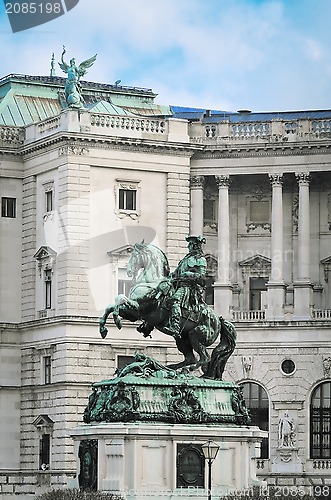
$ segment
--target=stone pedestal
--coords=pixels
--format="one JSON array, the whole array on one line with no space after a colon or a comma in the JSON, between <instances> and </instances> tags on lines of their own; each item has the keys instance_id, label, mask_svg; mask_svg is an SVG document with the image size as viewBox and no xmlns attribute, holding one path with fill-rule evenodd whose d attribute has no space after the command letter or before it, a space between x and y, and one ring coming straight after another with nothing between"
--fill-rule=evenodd
<instances>
[{"instance_id":1,"label":"stone pedestal","mask_svg":"<svg viewBox=\"0 0 331 500\"><path fill-rule=\"evenodd\" d=\"M201 471L199 471L199 448L210 438L219 445L220 449L212 467L212 492L215 499L229 492L249 490L254 486L265 484L257 480L254 459L259 456L260 441L267 434L256 427L226 424L220 425L211 424L203 425L131 422L127 423L104 423L86 424L74 429L71 434L75 442L76 457L79 453L80 443L88 443L90 439L98 441L97 490L121 493L126 500L141 500L145 499L158 500L165 495L174 499L193 497L198 500L207 498L207 483L208 469L201 457ZM77 478L81 476L83 467L78 461ZM196 486L194 480L200 475L200 486ZM181 479L180 466L184 477L184 484ZM184 458L181 466L180 457Z\"/></svg>"},{"instance_id":2,"label":"stone pedestal","mask_svg":"<svg viewBox=\"0 0 331 500\"><path fill-rule=\"evenodd\" d=\"M244 402L242 388L230 382L194 376L191 372L179 372L162 365L156 360L137 353L136 361L123 368L115 378L95 383L84 413L85 424L73 430L71 434L75 442L76 455L79 459L76 486L120 493L127 499L159 499L162 495L174 499L193 496L198 499L207 498L205 460L201 446L210 439L216 442L220 449L213 466L214 495L220 497L230 491L248 489L259 483L256 478L255 458L259 457L260 443L267 433L249 425L249 416Z\"/></svg>"}]
</instances>

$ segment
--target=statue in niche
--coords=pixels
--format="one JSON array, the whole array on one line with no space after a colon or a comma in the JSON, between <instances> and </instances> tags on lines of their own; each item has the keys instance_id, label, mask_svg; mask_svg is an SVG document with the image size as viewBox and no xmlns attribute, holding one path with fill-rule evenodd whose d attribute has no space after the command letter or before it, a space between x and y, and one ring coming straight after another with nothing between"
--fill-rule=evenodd
<instances>
[{"instance_id":1,"label":"statue in niche","mask_svg":"<svg viewBox=\"0 0 331 500\"><path fill-rule=\"evenodd\" d=\"M143 242L135 244L127 267L127 274L133 277L132 285L128 296L121 294L116 297L115 304L108 306L99 322L101 337L105 338L108 331L104 324L111 313L118 329L122 328L122 318L134 322L138 320L143 320L137 329L145 337L149 337L154 328L174 338L178 349L184 356L184 360L168 367L177 370L183 368L188 371L201 368L204 377L221 380L227 360L235 349L236 331L232 323L217 315L213 309L207 305L203 298L204 282L206 271L206 260L202 251L202 244L206 241L201 236L187 236L189 252L179 263L175 271L171 273L166 255L154 245L147 245ZM219 344L215 347L210 355L206 349L219 339ZM197 360L195 353L199 356Z\"/></svg>"},{"instance_id":2,"label":"statue in niche","mask_svg":"<svg viewBox=\"0 0 331 500\"><path fill-rule=\"evenodd\" d=\"M278 428L279 448L294 448L294 433L295 427L293 419L289 415L289 414L286 410L283 416L279 420Z\"/></svg>"},{"instance_id":3,"label":"statue in niche","mask_svg":"<svg viewBox=\"0 0 331 500\"><path fill-rule=\"evenodd\" d=\"M64 61L64 56L66 52L64 45L63 50L61 57L61 63L59 63L60 68L68 75L66 80L65 87L65 95L67 104L71 108L82 108L83 106L82 90L80 82L80 78L87 73L87 69L91 67L94 63L96 59L97 55L95 55L89 59L85 60L77 67L76 63L74 58L71 59L69 65Z\"/></svg>"}]
</instances>

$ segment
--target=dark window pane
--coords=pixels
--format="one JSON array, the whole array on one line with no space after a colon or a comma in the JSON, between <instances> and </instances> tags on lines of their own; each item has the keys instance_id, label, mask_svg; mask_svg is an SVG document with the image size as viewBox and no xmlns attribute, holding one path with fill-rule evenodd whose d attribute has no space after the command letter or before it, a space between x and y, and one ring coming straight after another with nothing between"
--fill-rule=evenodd
<instances>
[{"instance_id":1,"label":"dark window pane","mask_svg":"<svg viewBox=\"0 0 331 500\"><path fill-rule=\"evenodd\" d=\"M52 279L51 270L46 270L45 273L45 309L51 309L52 303Z\"/></svg>"},{"instance_id":2,"label":"dark window pane","mask_svg":"<svg viewBox=\"0 0 331 500\"><path fill-rule=\"evenodd\" d=\"M53 193L52 191L48 191L47 193L46 191L46 212L49 212L53 210Z\"/></svg>"},{"instance_id":3,"label":"dark window pane","mask_svg":"<svg viewBox=\"0 0 331 500\"><path fill-rule=\"evenodd\" d=\"M208 199L204 199L203 206L203 216L204 220L211 221L217 220L216 219L215 209L216 205L215 200Z\"/></svg>"},{"instance_id":4,"label":"dark window pane","mask_svg":"<svg viewBox=\"0 0 331 500\"><path fill-rule=\"evenodd\" d=\"M127 204L126 209L129 210L135 210L136 208L136 191L130 190L126 192L127 198Z\"/></svg>"},{"instance_id":5,"label":"dark window pane","mask_svg":"<svg viewBox=\"0 0 331 500\"><path fill-rule=\"evenodd\" d=\"M1 203L1 213L2 217L13 218L17 217L16 216L16 198L13 198L3 197Z\"/></svg>"},{"instance_id":6,"label":"dark window pane","mask_svg":"<svg viewBox=\"0 0 331 500\"><path fill-rule=\"evenodd\" d=\"M310 415L310 454L311 458L330 459L331 457L331 407L330 402L331 382L327 381L320 384L314 391L311 398Z\"/></svg>"},{"instance_id":7,"label":"dark window pane","mask_svg":"<svg viewBox=\"0 0 331 500\"><path fill-rule=\"evenodd\" d=\"M119 189L119 209L122 210L136 210L136 190L131 190Z\"/></svg>"},{"instance_id":8,"label":"dark window pane","mask_svg":"<svg viewBox=\"0 0 331 500\"><path fill-rule=\"evenodd\" d=\"M121 189L119 191L119 209L125 209L125 190Z\"/></svg>"},{"instance_id":9,"label":"dark window pane","mask_svg":"<svg viewBox=\"0 0 331 500\"><path fill-rule=\"evenodd\" d=\"M120 370L129 364L130 364L135 361L135 357L133 356L118 355L117 358L117 368Z\"/></svg>"},{"instance_id":10,"label":"dark window pane","mask_svg":"<svg viewBox=\"0 0 331 500\"><path fill-rule=\"evenodd\" d=\"M44 359L44 383L46 384L50 384L51 382L51 356L45 356Z\"/></svg>"},{"instance_id":11,"label":"dark window pane","mask_svg":"<svg viewBox=\"0 0 331 500\"><path fill-rule=\"evenodd\" d=\"M243 393L246 405L250 413L252 425L256 425L263 430L269 430L269 402L267 393L260 385L251 382L241 383L243 389ZM269 443L268 438L263 438L261 445L261 458L269 458Z\"/></svg>"},{"instance_id":12,"label":"dark window pane","mask_svg":"<svg viewBox=\"0 0 331 500\"><path fill-rule=\"evenodd\" d=\"M50 462L50 435L48 434L43 434L40 440L40 445L39 464L39 468L45 470L49 468Z\"/></svg>"}]
</instances>

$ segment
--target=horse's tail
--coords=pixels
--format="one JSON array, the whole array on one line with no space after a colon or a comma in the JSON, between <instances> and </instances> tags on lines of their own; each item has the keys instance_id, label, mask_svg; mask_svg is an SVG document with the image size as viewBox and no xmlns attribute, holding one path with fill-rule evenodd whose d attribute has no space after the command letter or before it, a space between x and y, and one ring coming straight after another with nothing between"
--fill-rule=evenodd
<instances>
[{"instance_id":1,"label":"horse's tail","mask_svg":"<svg viewBox=\"0 0 331 500\"><path fill-rule=\"evenodd\" d=\"M222 376L227 362L234 350L236 345L236 336L237 338L236 330L233 324L229 321L225 320L220 316L219 318L220 322L220 342L214 349L211 355L211 358L208 364L207 370L205 376L209 378L222 380Z\"/></svg>"}]
</instances>

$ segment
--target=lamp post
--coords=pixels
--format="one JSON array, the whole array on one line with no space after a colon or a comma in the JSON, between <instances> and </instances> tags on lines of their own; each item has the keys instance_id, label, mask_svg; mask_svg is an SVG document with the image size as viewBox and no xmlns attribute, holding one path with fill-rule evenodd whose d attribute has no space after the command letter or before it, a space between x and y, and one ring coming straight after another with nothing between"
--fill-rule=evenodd
<instances>
[{"instance_id":1,"label":"lamp post","mask_svg":"<svg viewBox=\"0 0 331 500\"><path fill-rule=\"evenodd\" d=\"M209 440L204 444L202 446L202 451L204 455L205 459L208 463L208 500L211 500L212 475L212 464L216 457L220 448L218 444L211 440Z\"/></svg>"}]
</instances>

